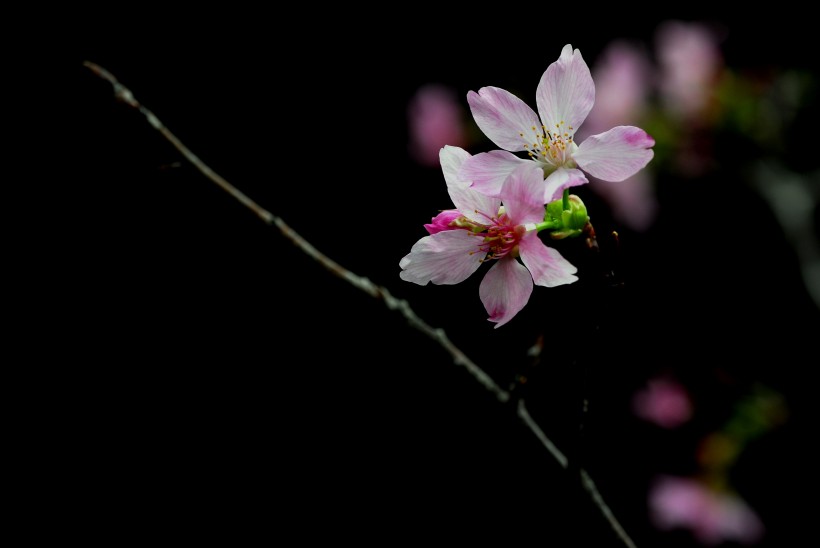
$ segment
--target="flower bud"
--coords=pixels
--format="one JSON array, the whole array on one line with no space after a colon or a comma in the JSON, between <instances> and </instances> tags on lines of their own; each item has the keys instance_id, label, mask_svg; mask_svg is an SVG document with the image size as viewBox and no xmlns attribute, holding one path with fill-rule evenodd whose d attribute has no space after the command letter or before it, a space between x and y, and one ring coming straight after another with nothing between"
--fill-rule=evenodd
<instances>
[{"instance_id":1,"label":"flower bud","mask_svg":"<svg viewBox=\"0 0 820 548\"><path fill-rule=\"evenodd\" d=\"M546 220L557 224L556 228L550 233L550 237L554 239L563 239L569 237L580 236L589 220L586 207L581 199L575 195L569 195L568 198L569 209L563 209L563 199L556 200L548 204L546 210Z\"/></svg>"}]
</instances>

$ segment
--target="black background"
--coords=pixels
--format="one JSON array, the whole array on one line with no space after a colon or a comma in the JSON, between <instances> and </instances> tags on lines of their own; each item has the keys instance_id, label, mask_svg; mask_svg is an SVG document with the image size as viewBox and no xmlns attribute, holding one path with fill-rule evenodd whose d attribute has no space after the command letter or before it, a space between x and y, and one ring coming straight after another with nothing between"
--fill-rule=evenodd
<instances>
[{"instance_id":1,"label":"black background","mask_svg":"<svg viewBox=\"0 0 820 548\"><path fill-rule=\"evenodd\" d=\"M316 19L236 10L179 17L162 11L118 14L74 36L65 81L76 97L61 106L72 116L62 145L70 151L69 177L47 197L55 198L46 320L56 335L33 353L59 351L62 366L39 373L61 402L48 418L46 440L54 486L70 511L76 498L115 538L243 541L248 538L368 544L503 539L508 545L619 546L601 517L508 407L497 402L436 344L410 327L400 315L330 274L193 169L137 112L114 100L111 87L81 66L88 59L110 70L205 162L343 266L404 298L423 319L444 331L504 388L525 372L528 406L549 436L568 453L575 451L578 399L584 385L590 400L582 458L610 506L639 546L691 546L686 532L659 534L648 521L646 493L653 476L693 474L697 442L729 417L733 404L759 382L785 395L789 421L748 448L732 473L734 485L768 527L764 546L793 546L811 530L811 504L800 500L817 472L807 446L817 429L809 419L819 314L801 282L796 256L764 201L745 184L730 160L701 180L660 180L661 218L649 234L632 233L613 223L593 193L579 191L590 207L599 234L621 233L617 266L623 289L601 288L593 265L569 245L561 249L591 274L572 286L535 291L529 304L510 325L494 330L478 298L479 275L455 287L420 287L400 281L398 265L436 211L450 205L439 169L419 167L407 155L406 104L425 82L445 82L460 95L490 84L511 90L533 105L537 80L567 42L580 49L589 64L613 37L651 41L659 17L622 24L541 22L524 8L508 17L446 18L435 12L399 16L345 9L330 13L317 7ZM814 69L805 35L790 22L787 48L759 24L710 19L729 31L722 48L729 66ZM698 414L682 431L655 430L631 415L631 395L654 374L671 371L693 390ZM790 135L789 166L805 174L818 168L808 132ZM546 356L534 370L526 351L543 334ZM692 204L720 203L721 216ZM83 532L84 519L69 526Z\"/></svg>"}]
</instances>

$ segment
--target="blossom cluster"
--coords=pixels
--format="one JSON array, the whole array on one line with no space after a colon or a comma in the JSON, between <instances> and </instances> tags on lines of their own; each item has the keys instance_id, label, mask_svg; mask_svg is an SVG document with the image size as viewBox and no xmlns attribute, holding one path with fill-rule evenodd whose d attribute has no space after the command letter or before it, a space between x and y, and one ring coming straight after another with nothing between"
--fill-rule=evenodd
<instances>
[{"instance_id":1,"label":"blossom cluster","mask_svg":"<svg viewBox=\"0 0 820 548\"><path fill-rule=\"evenodd\" d=\"M641 129L633 126L617 126L576 143L575 136L595 103L595 87L590 71L579 50L567 43L556 62L552 63L543 74L536 90L537 113L520 98L501 88L485 87L468 93L467 100L476 124L499 149L474 155L459 147L446 145L440 150L439 159L448 191L455 208L442 211L425 226L429 234L418 241L400 262L402 279L418 284L457 284L467 279L485 263L493 262L480 284L479 293L482 302L496 328L509 322L527 303L535 286L552 287L577 282L577 268L538 235L544 231L555 239L580 234L588 220L586 209L579 198L569 195L569 188L588 183L587 176L610 182L623 181L643 169L653 157L654 139Z\"/></svg>"}]
</instances>

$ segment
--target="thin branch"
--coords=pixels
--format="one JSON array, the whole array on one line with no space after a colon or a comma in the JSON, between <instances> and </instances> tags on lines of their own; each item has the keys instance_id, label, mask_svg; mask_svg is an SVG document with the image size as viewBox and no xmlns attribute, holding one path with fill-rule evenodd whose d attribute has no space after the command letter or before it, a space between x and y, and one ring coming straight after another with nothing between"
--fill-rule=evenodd
<instances>
[{"instance_id":1,"label":"thin branch","mask_svg":"<svg viewBox=\"0 0 820 548\"><path fill-rule=\"evenodd\" d=\"M580 474L582 481L582 485L623 543L630 548L636 548L635 544L615 517L613 513L604 500L591 477L586 470L582 468ZM518 401L517 413L519 417L530 429L563 469L568 469L569 465L568 459L554 444L530 415L523 399Z\"/></svg>"},{"instance_id":2,"label":"thin branch","mask_svg":"<svg viewBox=\"0 0 820 548\"><path fill-rule=\"evenodd\" d=\"M536 437L556 460L562 468L567 469L569 464L567 458L548 437L530 415L523 399L518 401L517 414L520 419L527 425Z\"/></svg>"},{"instance_id":3,"label":"thin branch","mask_svg":"<svg viewBox=\"0 0 820 548\"><path fill-rule=\"evenodd\" d=\"M104 68L90 61L85 61L84 65L96 75L113 85L115 98L139 111L153 128L160 132L184 157L205 176L258 216L265 224L277 227L283 236L333 274L374 298L381 299L390 310L398 310L410 325L435 341L450 354L455 364L465 367L471 375L501 402L506 403L510 401L510 393L502 388L449 339L443 329L431 327L413 311L406 300L395 298L385 287L375 284L365 277L360 276L343 267L324 254L294 230L280 218L261 206L214 171L189 149L147 108L138 102L131 91L119 82L116 77ZM584 487L618 536L628 548L636 548L631 540L604 501L587 471L581 470ZM529 414L523 400L518 400L518 415L561 466L565 469L569 466L567 458L548 437Z\"/></svg>"},{"instance_id":4,"label":"thin branch","mask_svg":"<svg viewBox=\"0 0 820 548\"><path fill-rule=\"evenodd\" d=\"M116 98L144 115L150 125L158 131L196 168L205 176L253 212L266 224L276 226L282 234L300 249L332 273L374 298L382 299L390 310L398 310L407 320L409 324L440 344L452 357L455 364L463 366L488 390L496 395L500 401L505 402L509 399L509 393L498 386L489 375L453 344L442 329L433 328L419 317L410 307L407 301L393 297L387 289L373 283L367 278L358 275L343 267L320 251L294 230L280 218L261 206L213 170L176 137L148 108L139 103L131 91L118 81L116 77L103 67L86 60L83 64L96 75L112 84Z\"/></svg>"},{"instance_id":5,"label":"thin branch","mask_svg":"<svg viewBox=\"0 0 820 548\"><path fill-rule=\"evenodd\" d=\"M604 500L591 477L585 469L581 469L580 473L582 478L584 488L590 495L593 501L600 510L618 536L628 548L637 548L632 540L628 535Z\"/></svg>"}]
</instances>

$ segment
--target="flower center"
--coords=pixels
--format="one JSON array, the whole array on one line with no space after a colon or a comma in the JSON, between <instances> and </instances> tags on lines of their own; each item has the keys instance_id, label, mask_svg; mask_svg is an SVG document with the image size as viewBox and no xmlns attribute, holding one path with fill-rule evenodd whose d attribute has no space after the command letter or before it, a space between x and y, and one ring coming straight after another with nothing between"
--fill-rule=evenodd
<instances>
[{"instance_id":1,"label":"flower center","mask_svg":"<svg viewBox=\"0 0 820 548\"><path fill-rule=\"evenodd\" d=\"M519 132L519 134L525 142L524 147L527 151L530 158L543 164L548 164L553 168L564 166L571 160L572 154L578 146L573 142L574 130L572 126L567 126L564 121L559 121L552 130L543 125L539 128L532 126L529 133Z\"/></svg>"},{"instance_id":2,"label":"flower center","mask_svg":"<svg viewBox=\"0 0 820 548\"><path fill-rule=\"evenodd\" d=\"M495 259L500 259L512 252L513 257L517 256L517 246L526 229L523 225L515 225L511 224L509 219L501 208L497 217L488 217L489 222L484 232L474 234L482 238L482 243L478 246L480 250L487 253L481 262L486 262Z\"/></svg>"}]
</instances>

